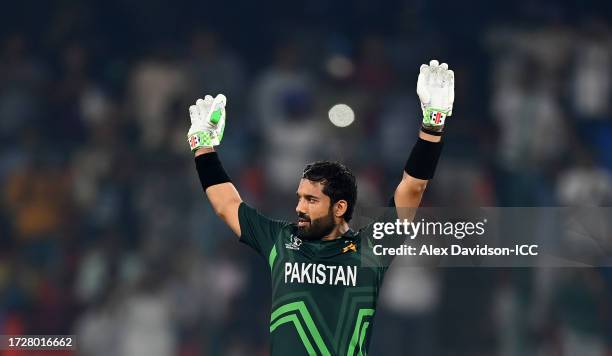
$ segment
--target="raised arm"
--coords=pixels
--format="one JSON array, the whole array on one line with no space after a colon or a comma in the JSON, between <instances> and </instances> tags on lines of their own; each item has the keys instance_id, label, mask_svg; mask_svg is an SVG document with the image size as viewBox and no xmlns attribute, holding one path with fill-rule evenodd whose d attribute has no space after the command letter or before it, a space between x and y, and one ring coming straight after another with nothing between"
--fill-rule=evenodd
<instances>
[{"instance_id":1,"label":"raised arm","mask_svg":"<svg viewBox=\"0 0 612 356\"><path fill-rule=\"evenodd\" d=\"M195 154L196 168L204 190L215 212L231 229L237 236L241 235L238 213L238 209L242 200L237 190L230 180L223 168L214 147L220 144L225 126L225 107L227 99L220 93L214 99L210 96L197 100L195 105L190 106L189 111L192 124L187 136L190 147Z\"/></svg>"},{"instance_id":2,"label":"raised arm","mask_svg":"<svg viewBox=\"0 0 612 356\"><path fill-rule=\"evenodd\" d=\"M419 206L428 181L433 177L442 146L441 138L446 117L451 116L454 99L454 72L448 69L447 63L439 64L437 60L432 60L429 65L421 65L417 83L417 93L419 97L423 114L423 120L419 137L411 153L404 170L403 177L396 189L394 196L396 208L415 208ZM398 209L398 216L402 219L413 219L414 209Z\"/></svg>"}]
</instances>

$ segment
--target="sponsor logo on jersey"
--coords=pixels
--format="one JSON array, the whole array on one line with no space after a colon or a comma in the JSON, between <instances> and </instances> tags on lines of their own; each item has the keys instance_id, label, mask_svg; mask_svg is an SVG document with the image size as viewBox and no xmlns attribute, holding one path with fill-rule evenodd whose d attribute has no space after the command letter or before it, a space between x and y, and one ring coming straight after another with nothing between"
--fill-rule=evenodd
<instances>
[{"instance_id":1,"label":"sponsor logo on jersey","mask_svg":"<svg viewBox=\"0 0 612 356\"><path fill-rule=\"evenodd\" d=\"M285 246L287 249L298 250L302 244L302 240L300 239L296 236L292 234L291 234L290 238L290 242L285 244Z\"/></svg>"},{"instance_id":2,"label":"sponsor logo on jersey","mask_svg":"<svg viewBox=\"0 0 612 356\"><path fill-rule=\"evenodd\" d=\"M333 285L356 286L357 274L357 266L327 265L321 264L290 262L285 262L284 271L284 279L285 283L315 284L324 285Z\"/></svg>"}]
</instances>

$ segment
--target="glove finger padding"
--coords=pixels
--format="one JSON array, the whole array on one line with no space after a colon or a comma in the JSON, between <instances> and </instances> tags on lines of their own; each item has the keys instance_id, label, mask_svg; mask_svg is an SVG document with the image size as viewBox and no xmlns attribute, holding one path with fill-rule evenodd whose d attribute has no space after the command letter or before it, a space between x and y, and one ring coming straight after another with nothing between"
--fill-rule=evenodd
<instances>
[{"instance_id":1,"label":"glove finger padding","mask_svg":"<svg viewBox=\"0 0 612 356\"><path fill-rule=\"evenodd\" d=\"M199 120L199 114L198 109L196 105L191 105L189 108L190 121L191 121L192 126L198 122Z\"/></svg>"},{"instance_id":2,"label":"glove finger padding","mask_svg":"<svg viewBox=\"0 0 612 356\"><path fill-rule=\"evenodd\" d=\"M221 118L225 116L225 111L226 99L224 95L220 94L214 100L211 104L211 110L209 120L210 124L217 125L221 120Z\"/></svg>"},{"instance_id":3,"label":"glove finger padding","mask_svg":"<svg viewBox=\"0 0 612 356\"><path fill-rule=\"evenodd\" d=\"M429 80L430 70L429 66L423 64L420 69L420 71L417 82L417 93L421 101L422 105L428 105L431 99L429 92L427 88L427 83Z\"/></svg>"},{"instance_id":4,"label":"glove finger padding","mask_svg":"<svg viewBox=\"0 0 612 356\"><path fill-rule=\"evenodd\" d=\"M199 98L196 102L196 106L201 120L205 120L210 110L210 104L209 102L208 104L206 100Z\"/></svg>"},{"instance_id":5,"label":"glove finger padding","mask_svg":"<svg viewBox=\"0 0 612 356\"><path fill-rule=\"evenodd\" d=\"M210 114L208 118L208 122L215 127L214 134L214 140L213 138L214 145L219 145L222 139L225 126L225 120L226 114L225 110L226 100L225 95L219 94L213 101L211 106L211 110Z\"/></svg>"},{"instance_id":6,"label":"glove finger padding","mask_svg":"<svg viewBox=\"0 0 612 356\"><path fill-rule=\"evenodd\" d=\"M223 137L224 130L225 126L225 110L223 110L223 114L218 124L217 135L218 144L220 143Z\"/></svg>"},{"instance_id":7,"label":"glove finger padding","mask_svg":"<svg viewBox=\"0 0 612 356\"><path fill-rule=\"evenodd\" d=\"M452 109L454 102L455 93L454 92L454 73L452 70L448 70L448 76L449 84L448 91L450 107L451 107L449 111L448 116L452 116Z\"/></svg>"}]
</instances>

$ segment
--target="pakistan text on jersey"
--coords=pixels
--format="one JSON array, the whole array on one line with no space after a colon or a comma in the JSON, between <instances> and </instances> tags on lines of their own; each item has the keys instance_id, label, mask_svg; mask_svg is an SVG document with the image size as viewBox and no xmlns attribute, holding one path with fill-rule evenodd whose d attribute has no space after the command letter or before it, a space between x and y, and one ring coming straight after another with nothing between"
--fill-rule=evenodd
<instances>
[{"instance_id":1,"label":"pakistan text on jersey","mask_svg":"<svg viewBox=\"0 0 612 356\"><path fill-rule=\"evenodd\" d=\"M285 283L300 283L309 284L334 285L355 286L357 278L357 266L340 266L308 263L286 262L284 268L284 279Z\"/></svg>"}]
</instances>

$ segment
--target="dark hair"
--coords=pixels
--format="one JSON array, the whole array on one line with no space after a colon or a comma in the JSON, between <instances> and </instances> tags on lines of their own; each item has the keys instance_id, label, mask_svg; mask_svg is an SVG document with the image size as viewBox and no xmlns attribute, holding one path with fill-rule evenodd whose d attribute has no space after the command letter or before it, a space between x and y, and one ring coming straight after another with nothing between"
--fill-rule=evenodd
<instances>
[{"instance_id":1,"label":"dark hair","mask_svg":"<svg viewBox=\"0 0 612 356\"><path fill-rule=\"evenodd\" d=\"M347 223L351 220L357 195L357 187L354 175L342 164L338 162L326 161L317 161L306 166L301 177L314 182L319 182L323 184L323 193L331 198L331 205L341 200L347 201L347 209L343 217Z\"/></svg>"}]
</instances>

